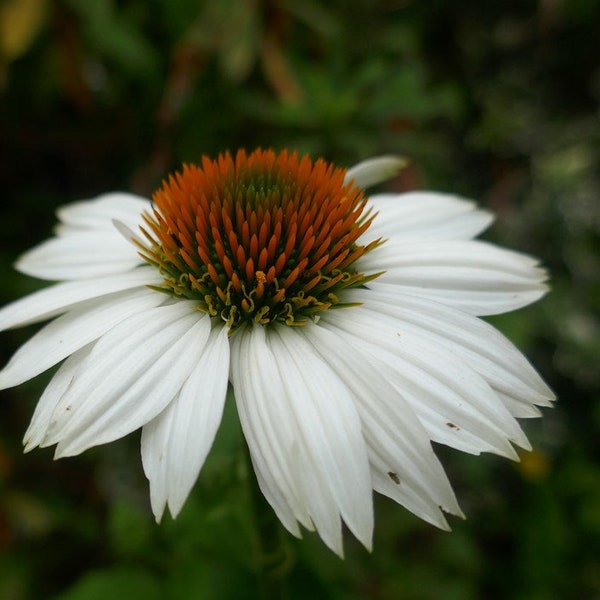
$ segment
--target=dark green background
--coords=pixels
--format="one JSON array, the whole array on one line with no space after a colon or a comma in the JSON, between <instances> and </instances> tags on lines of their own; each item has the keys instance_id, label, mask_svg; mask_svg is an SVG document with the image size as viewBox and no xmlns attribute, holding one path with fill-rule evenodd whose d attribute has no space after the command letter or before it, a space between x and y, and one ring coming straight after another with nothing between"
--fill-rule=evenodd
<instances>
[{"instance_id":1,"label":"dark green background","mask_svg":"<svg viewBox=\"0 0 600 600\"><path fill-rule=\"evenodd\" d=\"M536 449L517 464L492 456L474 457L438 448L469 520L452 520L453 533L440 532L383 498L376 499L375 551L370 555L348 536L346 561L340 561L313 535L289 542L295 561L291 582L292 598L449 600L490 599L600 599L599 338L600 274L600 3L595 0L484 1L164 0L3 0L0 4L0 241L0 300L5 303L43 285L11 271L16 255L51 234L55 206L117 188L149 195L167 172L204 154L257 145L294 148L348 165L375 154L398 153L411 158L411 166L390 186L397 190L429 188L473 197L497 213L498 220L486 238L539 256L552 273L552 291L541 303L492 321L526 353L560 397L555 409L545 411L544 419L523 423ZM127 598L236 599L257 597L253 540L235 412L230 410L211 457L181 516L157 526L152 519L139 457L138 435L55 464L49 449L21 455L21 439L47 376L2 393L0 428L0 596L3 600ZM2 364L35 328L2 333Z\"/></svg>"}]
</instances>

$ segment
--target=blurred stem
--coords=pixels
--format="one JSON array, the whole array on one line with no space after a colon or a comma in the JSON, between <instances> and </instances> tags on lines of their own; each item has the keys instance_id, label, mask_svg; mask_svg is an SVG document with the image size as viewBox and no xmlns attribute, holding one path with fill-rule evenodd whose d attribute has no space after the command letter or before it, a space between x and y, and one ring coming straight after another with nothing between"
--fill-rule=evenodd
<instances>
[{"instance_id":1,"label":"blurred stem","mask_svg":"<svg viewBox=\"0 0 600 600\"><path fill-rule=\"evenodd\" d=\"M285 541L281 525L275 513L266 500L259 487L250 457L249 449L245 446L245 455L248 472L248 479L258 544L258 555L257 560L258 574L261 584L263 597L267 600L285 600L289 598L287 578L291 570L293 561Z\"/></svg>"}]
</instances>

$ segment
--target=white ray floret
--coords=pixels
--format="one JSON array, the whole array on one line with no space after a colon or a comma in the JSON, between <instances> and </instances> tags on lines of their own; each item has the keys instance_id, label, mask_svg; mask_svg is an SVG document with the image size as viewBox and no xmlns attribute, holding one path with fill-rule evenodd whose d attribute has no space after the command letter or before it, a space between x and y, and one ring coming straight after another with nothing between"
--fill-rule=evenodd
<instances>
[{"instance_id":1,"label":"white ray floret","mask_svg":"<svg viewBox=\"0 0 600 600\"><path fill-rule=\"evenodd\" d=\"M266 339L262 328L253 328L234 335L232 354L232 377L242 425L254 460L264 479L270 479L279 472L283 480L280 487L276 477L273 482L286 502L282 504L266 490L267 499L281 511L301 522L312 521L326 543L337 552L341 552L341 516L352 531L366 545L370 547L373 515L370 494L371 485L366 449L360 431L360 419L346 388L327 366L314 358L314 353L298 350L306 350L307 342L295 332L280 328ZM273 366L267 371L259 367L267 358ZM262 410L254 406L255 402L265 403ZM289 469L290 460L296 464L297 469ZM328 398L327 404L318 400L324 395ZM276 464L284 462L284 471ZM285 406L280 405L285 398Z\"/></svg>"},{"instance_id":2,"label":"white ray floret","mask_svg":"<svg viewBox=\"0 0 600 600\"><path fill-rule=\"evenodd\" d=\"M118 439L139 428L153 418L167 406L190 373L201 352L210 330L209 320L206 316L199 318L189 303L182 302L141 312L116 326L95 344L88 361L88 368L78 376L60 400L54 412L43 445L57 444L57 457L76 455L90 447Z\"/></svg>"},{"instance_id":3,"label":"white ray floret","mask_svg":"<svg viewBox=\"0 0 600 600\"><path fill-rule=\"evenodd\" d=\"M447 304L465 312L479 316L499 314L520 308L533 302L545 294L547 290L545 271L537 266L537 262L527 256L495 247L483 242L458 240L427 242L400 242L393 238L361 260L361 267L370 270L376 267L386 272L369 286L384 291L410 294Z\"/></svg>"},{"instance_id":4,"label":"white ray floret","mask_svg":"<svg viewBox=\"0 0 600 600\"><path fill-rule=\"evenodd\" d=\"M399 501L422 518L442 528L447 528L447 523L439 508L458 516L462 514L442 467L432 449L425 431L412 409L381 374L378 362L350 344L340 345L339 332L318 325L306 331L306 335L320 355L327 360L338 375L346 384L358 409L371 464L372 476L376 476L379 482L373 488ZM379 402L372 402L374 396Z\"/></svg>"},{"instance_id":5,"label":"white ray floret","mask_svg":"<svg viewBox=\"0 0 600 600\"><path fill-rule=\"evenodd\" d=\"M172 515L176 516L180 511L196 480L214 439L221 420L226 395L229 364L229 346L226 327L213 329L195 365L176 396L159 415L144 425L142 432L141 448L144 470L151 483L151 501L153 512L159 521L167 504ZM188 351L196 357L195 347L198 340L190 339L191 346Z\"/></svg>"},{"instance_id":6,"label":"white ray floret","mask_svg":"<svg viewBox=\"0 0 600 600\"><path fill-rule=\"evenodd\" d=\"M402 194L401 199L395 194L380 194L370 197L370 206L378 213L367 233L369 238L380 236L386 238L397 238L404 241L415 240L423 241L427 240L470 239L484 231L493 222L493 214L480 209L474 203L452 195L429 192L412 192Z\"/></svg>"},{"instance_id":7,"label":"white ray floret","mask_svg":"<svg viewBox=\"0 0 600 600\"><path fill-rule=\"evenodd\" d=\"M144 265L128 272L115 274L109 277L70 281L56 284L33 293L0 309L0 330L19 327L47 320L77 307L83 307L84 303L113 293L136 288L145 288L151 285L159 285L162 279L155 269Z\"/></svg>"},{"instance_id":8,"label":"white ray floret","mask_svg":"<svg viewBox=\"0 0 600 600\"><path fill-rule=\"evenodd\" d=\"M122 321L138 313L157 306L165 300L158 295L145 288L137 288L92 299L79 305L49 323L20 348L3 370L0 380L1 387L10 387L28 380L50 368L89 343L96 340Z\"/></svg>"},{"instance_id":9,"label":"white ray floret","mask_svg":"<svg viewBox=\"0 0 600 600\"><path fill-rule=\"evenodd\" d=\"M70 232L85 231L102 231L114 232L112 225L112 220L119 220L133 229L143 224L142 213L150 207L150 202L146 199L132 194L116 192L104 194L91 200L76 202L59 208L57 212L59 223L55 230L59 236Z\"/></svg>"},{"instance_id":10,"label":"white ray floret","mask_svg":"<svg viewBox=\"0 0 600 600\"><path fill-rule=\"evenodd\" d=\"M371 159L368 159L361 162L347 170L345 179L347 182L354 181L359 187L366 188L379 184L392 178L397 175L399 171L406 167L407 160L398 156L382 156Z\"/></svg>"}]
</instances>

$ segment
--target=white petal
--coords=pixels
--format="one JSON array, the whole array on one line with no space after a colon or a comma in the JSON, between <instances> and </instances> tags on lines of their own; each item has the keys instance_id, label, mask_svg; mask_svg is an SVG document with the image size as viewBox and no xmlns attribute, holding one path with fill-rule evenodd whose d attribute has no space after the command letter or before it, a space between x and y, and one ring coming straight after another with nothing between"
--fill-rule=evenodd
<instances>
[{"instance_id":1,"label":"white petal","mask_svg":"<svg viewBox=\"0 0 600 600\"><path fill-rule=\"evenodd\" d=\"M382 237L397 241L418 240L470 239L482 232L492 223L494 217L491 213L477 208L473 202L451 195L432 192L413 192L401 194L382 194L374 195L369 198L369 206L378 213L366 234L371 239Z\"/></svg>"},{"instance_id":2,"label":"white petal","mask_svg":"<svg viewBox=\"0 0 600 600\"><path fill-rule=\"evenodd\" d=\"M485 381L464 363L456 359L451 353L413 335L399 331L394 320L359 307L348 311L331 311L322 317L323 326L340 328L356 338L355 344L364 343L364 348L384 364L388 370L388 381L397 388L415 412L433 440L467 452L478 454L483 451L496 453L514 459L518 458L509 441L528 448L528 442L518 424Z\"/></svg>"},{"instance_id":3,"label":"white petal","mask_svg":"<svg viewBox=\"0 0 600 600\"><path fill-rule=\"evenodd\" d=\"M129 271L142 262L133 245L127 241L114 226L111 230L93 231L80 231L47 240L30 250L20 257L15 266L19 271L28 275L51 281L94 278Z\"/></svg>"},{"instance_id":4,"label":"white petal","mask_svg":"<svg viewBox=\"0 0 600 600\"><path fill-rule=\"evenodd\" d=\"M126 224L122 221L117 220L113 220L113 224L116 229L122 237L125 240L135 248L137 253L139 250L139 245L145 245L144 241L141 235L139 235Z\"/></svg>"},{"instance_id":5,"label":"white petal","mask_svg":"<svg viewBox=\"0 0 600 600\"><path fill-rule=\"evenodd\" d=\"M142 213L151 209L151 203L146 199L132 194L120 192L114 192L101 195L95 199L77 202L59 208L57 214L61 223L56 230L58 234L62 234L79 230L112 230L112 220L118 220L124 222L129 228L136 228L143 223Z\"/></svg>"},{"instance_id":6,"label":"white petal","mask_svg":"<svg viewBox=\"0 0 600 600\"><path fill-rule=\"evenodd\" d=\"M228 329L224 326L213 329L205 346L197 354L195 366L176 397L159 415L143 427L141 445L144 470L150 482L152 509L158 521L161 517L167 502L173 518L179 513L195 482L213 442L222 417L228 382L229 362L229 346ZM196 346L190 349L196 354Z\"/></svg>"},{"instance_id":7,"label":"white petal","mask_svg":"<svg viewBox=\"0 0 600 600\"><path fill-rule=\"evenodd\" d=\"M374 290L352 290L345 295L344 302L364 302L369 308L399 318L398 328L400 332L409 331L445 348L455 356L464 361L487 381L515 417L539 416L539 411L532 405L549 406L554 399L552 392L518 349L492 326L477 318L443 305L420 298L399 294L384 294Z\"/></svg>"},{"instance_id":8,"label":"white petal","mask_svg":"<svg viewBox=\"0 0 600 600\"><path fill-rule=\"evenodd\" d=\"M241 423L261 490L283 524L293 535L300 536L297 520L307 528L312 529L308 508L299 501L299 493L294 484L289 462L293 441L288 409L281 380L277 374L264 366L274 364L275 359L267 344L264 326L239 329L231 338L231 380L234 387L236 403Z\"/></svg>"},{"instance_id":9,"label":"white petal","mask_svg":"<svg viewBox=\"0 0 600 600\"><path fill-rule=\"evenodd\" d=\"M444 303L474 315L485 315L498 314L522 307L540 298L547 291L545 271L537 266L537 262L529 256L509 251L480 241L446 241L401 243L388 241L360 259L360 269L369 272L386 272L370 283L369 287L391 293L395 290Z\"/></svg>"},{"instance_id":10,"label":"white petal","mask_svg":"<svg viewBox=\"0 0 600 600\"><path fill-rule=\"evenodd\" d=\"M45 436L55 409L61 398L73 382L76 375L86 364L93 345L90 344L71 355L60 367L46 387L36 407L30 424L24 436L23 442L25 446L24 451L28 452L41 444Z\"/></svg>"},{"instance_id":11,"label":"white petal","mask_svg":"<svg viewBox=\"0 0 600 600\"><path fill-rule=\"evenodd\" d=\"M309 462L304 467L312 470L316 479L324 486L328 487L348 528L366 547L370 548L373 525L372 490L367 453L362 435L359 415L345 385L316 353L301 331L283 327L276 327L269 339L289 405L295 417L299 445L304 448Z\"/></svg>"},{"instance_id":12,"label":"white petal","mask_svg":"<svg viewBox=\"0 0 600 600\"><path fill-rule=\"evenodd\" d=\"M447 524L438 507L457 515L462 514L444 471L431 447L428 435L413 411L394 387L388 383L385 367L353 343L355 339L338 330L334 332L315 325L306 328L305 333L315 347L351 390L361 418L363 432L369 451L372 472L378 473L380 482L374 488L393 498L422 518L442 528L447 528Z\"/></svg>"},{"instance_id":13,"label":"white petal","mask_svg":"<svg viewBox=\"0 0 600 600\"><path fill-rule=\"evenodd\" d=\"M155 268L148 266L142 266L130 272L97 279L61 283L42 289L3 307L0 311L0 331L6 329L22 326L49 319L66 311L73 308L80 303L116 292L143 286L159 285L164 281Z\"/></svg>"},{"instance_id":14,"label":"white petal","mask_svg":"<svg viewBox=\"0 0 600 600\"><path fill-rule=\"evenodd\" d=\"M194 310L194 303L180 301L170 305L151 309L121 322L96 342L85 371L79 374L56 406L44 445L58 444L57 457L75 455L90 447L117 439L144 425L162 411L178 392L194 366L194 347L204 345L210 329L210 318Z\"/></svg>"},{"instance_id":15,"label":"white petal","mask_svg":"<svg viewBox=\"0 0 600 600\"><path fill-rule=\"evenodd\" d=\"M20 348L0 373L0 389L15 386L38 375L89 343L97 339L121 321L146 309L157 306L166 299L163 295L145 288L141 288L112 294L88 301L51 322L42 329Z\"/></svg>"},{"instance_id":16,"label":"white petal","mask_svg":"<svg viewBox=\"0 0 600 600\"><path fill-rule=\"evenodd\" d=\"M498 389L493 388L497 395L502 401L512 415L517 418L535 418L540 417L542 413L531 401L524 397L518 397L513 390L510 395L503 392ZM538 406L549 406L552 404L548 401L537 401Z\"/></svg>"},{"instance_id":17,"label":"white petal","mask_svg":"<svg viewBox=\"0 0 600 600\"><path fill-rule=\"evenodd\" d=\"M373 489L379 493L394 500L423 520L443 530L450 531L450 527L439 507L432 499L413 486L407 485L397 471L389 468L392 456L388 454L383 459L377 452L373 452L371 457ZM457 516L464 518L463 513L457 512Z\"/></svg>"},{"instance_id":18,"label":"white petal","mask_svg":"<svg viewBox=\"0 0 600 600\"><path fill-rule=\"evenodd\" d=\"M304 524L312 522L326 544L338 554L342 553L340 513L354 534L365 544L369 546L372 527L371 486L368 464L358 416L344 386L319 358L300 332L283 327L270 329L266 335L263 327L254 327L236 332L232 339L231 376L241 422L263 493L286 527L295 534L294 519Z\"/></svg>"},{"instance_id":19,"label":"white petal","mask_svg":"<svg viewBox=\"0 0 600 600\"><path fill-rule=\"evenodd\" d=\"M347 184L353 180L359 187L366 188L379 184L396 176L400 170L404 168L407 164L407 159L396 156L382 156L362 161L346 171L345 182Z\"/></svg>"}]
</instances>

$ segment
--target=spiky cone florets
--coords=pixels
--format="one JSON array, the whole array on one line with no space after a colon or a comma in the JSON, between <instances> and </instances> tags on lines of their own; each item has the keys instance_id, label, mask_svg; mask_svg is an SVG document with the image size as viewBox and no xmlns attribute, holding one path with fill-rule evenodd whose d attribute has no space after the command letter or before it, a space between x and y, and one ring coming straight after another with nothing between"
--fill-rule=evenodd
<instances>
[{"instance_id":1,"label":"spiky cone florets","mask_svg":"<svg viewBox=\"0 0 600 600\"><path fill-rule=\"evenodd\" d=\"M361 190L352 183L345 183L345 170L336 168L322 160L313 161L307 156L299 157L297 153L265 151L259 149L249 154L241 150L233 157L227 152L214 161L204 157L200 166L186 165L180 173L170 177L154 195L154 212L145 216L147 227L143 229L149 244L141 247L143 258L159 268L166 282L160 288L176 296L196 300L200 310L224 320L234 329L245 322L303 324L323 310L338 305L340 290L361 285L374 277L356 271L354 265L357 259L379 244L379 239L362 246L356 242L370 225L373 217L366 208L366 199Z\"/></svg>"}]
</instances>

